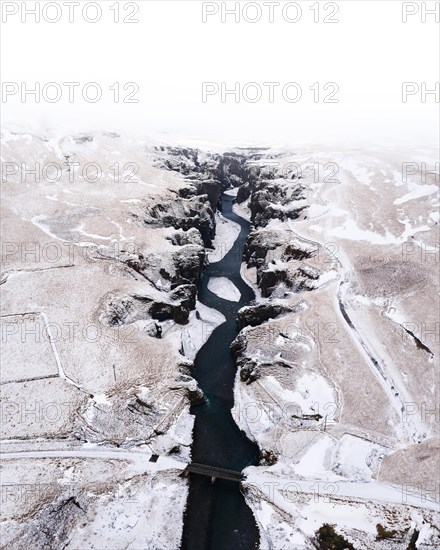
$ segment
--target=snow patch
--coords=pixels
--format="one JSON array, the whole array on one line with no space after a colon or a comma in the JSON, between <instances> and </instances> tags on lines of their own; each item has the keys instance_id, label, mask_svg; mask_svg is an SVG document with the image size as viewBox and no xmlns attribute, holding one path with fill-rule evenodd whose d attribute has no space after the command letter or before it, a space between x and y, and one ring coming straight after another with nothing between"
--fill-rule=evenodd
<instances>
[{"instance_id":1,"label":"snow patch","mask_svg":"<svg viewBox=\"0 0 440 550\"><path fill-rule=\"evenodd\" d=\"M189 318L189 323L182 329L182 343L184 355L190 359L193 360L199 350L208 339L215 328L225 322L226 318L222 314L216 310L208 307L197 301L196 311L191 312Z\"/></svg>"},{"instance_id":2,"label":"snow patch","mask_svg":"<svg viewBox=\"0 0 440 550\"><path fill-rule=\"evenodd\" d=\"M334 445L334 441L329 436L323 436L318 439L307 451L294 468L297 475L307 478L315 478L331 480L335 477L329 470Z\"/></svg>"},{"instance_id":3,"label":"snow patch","mask_svg":"<svg viewBox=\"0 0 440 550\"><path fill-rule=\"evenodd\" d=\"M213 250L208 250L208 257L210 264L219 262L232 249L241 229L239 224L225 218L222 214L217 212L215 216L216 220L216 232L213 244Z\"/></svg>"},{"instance_id":4,"label":"snow patch","mask_svg":"<svg viewBox=\"0 0 440 550\"><path fill-rule=\"evenodd\" d=\"M235 285L228 279L224 277L211 277L208 282L208 289L219 297L225 300L237 302L241 299L241 294Z\"/></svg>"},{"instance_id":5,"label":"snow patch","mask_svg":"<svg viewBox=\"0 0 440 550\"><path fill-rule=\"evenodd\" d=\"M438 192L438 187L435 185L420 185L416 188L403 196L396 199L393 203L395 205L399 205L415 199L423 197L428 196L435 192Z\"/></svg>"}]
</instances>

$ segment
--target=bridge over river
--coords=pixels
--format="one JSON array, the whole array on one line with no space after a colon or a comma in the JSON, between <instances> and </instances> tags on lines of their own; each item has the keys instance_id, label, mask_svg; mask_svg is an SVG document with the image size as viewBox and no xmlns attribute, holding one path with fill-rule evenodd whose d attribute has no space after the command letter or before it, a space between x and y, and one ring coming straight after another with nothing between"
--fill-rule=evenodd
<instances>
[{"instance_id":1,"label":"bridge over river","mask_svg":"<svg viewBox=\"0 0 440 550\"><path fill-rule=\"evenodd\" d=\"M187 478L191 473L205 476L210 477L213 484L216 479L222 479L230 481L234 481L239 483L245 479L245 475L241 472L208 465L196 463L191 463L186 466L181 475Z\"/></svg>"}]
</instances>

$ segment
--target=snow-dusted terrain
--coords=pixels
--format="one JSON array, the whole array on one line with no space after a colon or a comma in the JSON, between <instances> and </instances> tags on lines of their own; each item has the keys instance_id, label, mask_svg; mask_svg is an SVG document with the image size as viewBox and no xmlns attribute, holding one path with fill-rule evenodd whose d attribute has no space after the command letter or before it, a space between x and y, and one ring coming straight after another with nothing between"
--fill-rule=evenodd
<instances>
[{"instance_id":1,"label":"snow-dusted terrain","mask_svg":"<svg viewBox=\"0 0 440 550\"><path fill-rule=\"evenodd\" d=\"M237 360L233 415L237 424L260 447L261 465L248 468L242 488L260 530L262 549L326 548L324 536L339 537L349 549L439 548L440 424L438 263L439 259L438 173L423 173L422 164L435 165L435 152L422 149L252 150L230 153L191 149L106 133L63 137L3 131L2 142L2 443L3 547L8 548L121 548L178 549L189 485L179 474L190 460L193 421L189 405L204 398L190 369L198 350L225 317L197 301L197 283L205 265L219 261L232 248L240 227L223 217L218 207L222 190L237 196L233 211L253 222L243 255L242 277L254 288L257 301L239 311L240 333L232 347ZM226 277L211 278L207 287L222 299L240 301L240 292ZM405 176L403 162L419 167ZM38 177L22 172L37 165ZM90 174L82 169L91 162Z\"/></svg>"},{"instance_id":2,"label":"snow-dusted terrain","mask_svg":"<svg viewBox=\"0 0 440 550\"><path fill-rule=\"evenodd\" d=\"M360 152L304 152L293 156L285 151L273 155L285 170L304 166L293 197L280 168L271 176L265 187L256 185L253 192L242 193L236 212L252 219L256 228L251 232L242 275L260 291L259 301L274 313L264 313L264 324L255 323L249 308L242 314L244 327L234 349L242 372L237 374L234 415L239 425L259 444L267 465L249 470L247 498L260 524L264 548L307 548L321 525L328 524L354 548L435 548L439 546L440 455L439 430L439 316L438 287L439 237L438 214L439 204L438 173L423 174L421 162L435 166L435 153L422 150L403 151L374 149ZM420 168L410 176L404 176L404 162ZM334 178L315 172L330 163ZM262 316L256 308L254 318Z\"/></svg>"}]
</instances>

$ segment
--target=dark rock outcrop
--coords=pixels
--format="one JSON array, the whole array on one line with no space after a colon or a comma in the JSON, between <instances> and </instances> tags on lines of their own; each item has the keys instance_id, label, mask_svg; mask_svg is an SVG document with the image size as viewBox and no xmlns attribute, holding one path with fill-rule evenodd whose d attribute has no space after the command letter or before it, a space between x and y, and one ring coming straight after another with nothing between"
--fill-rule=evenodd
<instances>
[{"instance_id":1,"label":"dark rock outcrop","mask_svg":"<svg viewBox=\"0 0 440 550\"><path fill-rule=\"evenodd\" d=\"M180 231L175 233L169 238L174 246L183 246L189 244L194 244L203 247L203 240L199 231L195 228L192 228L186 231Z\"/></svg>"},{"instance_id":2,"label":"dark rock outcrop","mask_svg":"<svg viewBox=\"0 0 440 550\"><path fill-rule=\"evenodd\" d=\"M137 254L133 254L123 260L126 265L147 279L149 279L150 269L150 264L149 259L145 257L142 253Z\"/></svg>"},{"instance_id":3,"label":"dark rock outcrop","mask_svg":"<svg viewBox=\"0 0 440 550\"><path fill-rule=\"evenodd\" d=\"M253 359L246 356L247 339L245 331L240 332L231 345L231 349L236 359L237 366L240 372L240 380L249 384L256 380L260 377L260 370L257 362Z\"/></svg>"},{"instance_id":4,"label":"dark rock outcrop","mask_svg":"<svg viewBox=\"0 0 440 550\"><path fill-rule=\"evenodd\" d=\"M175 274L171 277L172 287L187 283L196 284L200 278L206 261L205 249L199 245L187 245L175 252L172 257L175 267Z\"/></svg>"},{"instance_id":5,"label":"dark rock outcrop","mask_svg":"<svg viewBox=\"0 0 440 550\"><path fill-rule=\"evenodd\" d=\"M46 504L34 510L26 519L26 528L18 531L12 543L6 545L17 549L34 548L62 548L70 537L74 529L90 520L90 499L85 488L78 489L72 496L72 488L67 485L68 489L55 491L51 489L50 484L47 484Z\"/></svg>"},{"instance_id":6,"label":"dark rock outcrop","mask_svg":"<svg viewBox=\"0 0 440 550\"><path fill-rule=\"evenodd\" d=\"M261 303L256 305L246 306L242 308L238 311L237 320L239 330L241 330L247 326L257 326L270 319L274 319L280 316L295 311L291 308L282 304L270 303Z\"/></svg>"},{"instance_id":7,"label":"dark rock outcrop","mask_svg":"<svg viewBox=\"0 0 440 550\"><path fill-rule=\"evenodd\" d=\"M105 299L101 307L100 321L110 326L124 326L142 320L153 319L160 322L168 320L172 320L179 324L186 324L191 310L195 309L197 289L195 285L187 284L178 287L168 295L164 294L164 299L155 299L150 296L137 294L131 295L115 296L111 295ZM147 333L157 338L161 338L161 331L160 327L156 326L156 330L150 326Z\"/></svg>"},{"instance_id":8,"label":"dark rock outcrop","mask_svg":"<svg viewBox=\"0 0 440 550\"><path fill-rule=\"evenodd\" d=\"M299 219L307 206L295 206L291 204L297 201L301 200L305 198L303 187L299 184L293 186L287 185L283 182L279 182L263 180L258 182L250 196L249 207L251 214L251 220L256 227L265 227L271 220L276 219L283 221L287 219Z\"/></svg>"},{"instance_id":9,"label":"dark rock outcrop","mask_svg":"<svg viewBox=\"0 0 440 550\"><path fill-rule=\"evenodd\" d=\"M299 261L313 257L313 252L308 250L302 249L292 244L288 244L283 253L281 257L283 261L299 260Z\"/></svg>"},{"instance_id":10,"label":"dark rock outcrop","mask_svg":"<svg viewBox=\"0 0 440 550\"><path fill-rule=\"evenodd\" d=\"M257 271L257 284L261 291L263 297L269 297L277 287L279 284L284 283L286 287L290 288L291 282L289 275L289 271L283 268L273 269L264 268Z\"/></svg>"},{"instance_id":11,"label":"dark rock outcrop","mask_svg":"<svg viewBox=\"0 0 440 550\"><path fill-rule=\"evenodd\" d=\"M168 295L168 301L153 301L152 299L149 309L149 313L152 318L160 322L168 320L172 320L178 324L187 324L190 312L196 305L196 301L197 289L195 285L187 284L178 287Z\"/></svg>"},{"instance_id":12,"label":"dark rock outcrop","mask_svg":"<svg viewBox=\"0 0 440 550\"><path fill-rule=\"evenodd\" d=\"M172 320L179 324L185 324L188 322L189 310L179 304L175 304L163 302L152 302L149 312L152 318L160 322L168 320Z\"/></svg>"},{"instance_id":13,"label":"dark rock outcrop","mask_svg":"<svg viewBox=\"0 0 440 550\"><path fill-rule=\"evenodd\" d=\"M254 362L250 360L245 362L238 365L240 368L240 381L250 384L260 378L261 374L259 366Z\"/></svg>"},{"instance_id":14,"label":"dark rock outcrop","mask_svg":"<svg viewBox=\"0 0 440 550\"><path fill-rule=\"evenodd\" d=\"M188 178L192 178L196 177L198 180L215 178L218 174L218 167L222 156L217 154L203 153L197 149L167 146L155 147L154 157L156 166L168 170L177 172Z\"/></svg>"},{"instance_id":15,"label":"dark rock outcrop","mask_svg":"<svg viewBox=\"0 0 440 550\"><path fill-rule=\"evenodd\" d=\"M129 295L116 296L112 294L105 298L101 307L100 319L103 323L114 327L127 325L140 320L149 319L149 309L148 304Z\"/></svg>"},{"instance_id":16,"label":"dark rock outcrop","mask_svg":"<svg viewBox=\"0 0 440 550\"><path fill-rule=\"evenodd\" d=\"M290 232L264 228L259 228L250 232L246 242L243 258L249 268L257 267L257 284L261 291L263 297L270 297L278 287L282 286L291 291L311 290L316 288L316 282L323 272L306 260L316 259L316 263L325 268L331 264L318 261L318 245L295 237L292 240Z\"/></svg>"},{"instance_id":17,"label":"dark rock outcrop","mask_svg":"<svg viewBox=\"0 0 440 550\"><path fill-rule=\"evenodd\" d=\"M248 157L244 154L233 152L223 154L218 167L220 181L221 181L223 190L241 185L247 182L251 179L251 170L247 163Z\"/></svg>"},{"instance_id":18,"label":"dark rock outcrop","mask_svg":"<svg viewBox=\"0 0 440 550\"><path fill-rule=\"evenodd\" d=\"M262 361L257 360L247 352L248 338L248 334L246 329L241 331L231 345L231 349L236 359L237 366L239 370L241 381L250 384L262 376L262 371L275 368L280 369L292 368L290 364L284 360Z\"/></svg>"},{"instance_id":19,"label":"dark rock outcrop","mask_svg":"<svg viewBox=\"0 0 440 550\"><path fill-rule=\"evenodd\" d=\"M272 230L267 230L263 229L261 230L254 230L250 232L247 238L243 254L243 258L249 268L254 267L260 267L266 264L268 260L267 257L268 252L274 250L283 245L284 241L281 236Z\"/></svg>"},{"instance_id":20,"label":"dark rock outcrop","mask_svg":"<svg viewBox=\"0 0 440 550\"><path fill-rule=\"evenodd\" d=\"M288 289L295 292L312 290L316 288L315 283L321 274L320 270L303 262L295 268L275 267L272 266L261 268L257 271L257 283L261 291L263 297L268 297L272 296L275 290L282 284Z\"/></svg>"},{"instance_id":21,"label":"dark rock outcrop","mask_svg":"<svg viewBox=\"0 0 440 550\"><path fill-rule=\"evenodd\" d=\"M189 310L195 309L196 305L197 287L193 284L186 284L178 287L172 292L171 292L169 296L171 300L178 302L184 307Z\"/></svg>"},{"instance_id":22,"label":"dark rock outcrop","mask_svg":"<svg viewBox=\"0 0 440 550\"><path fill-rule=\"evenodd\" d=\"M236 198L236 203L240 204L247 200L251 195L252 191L251 185L248 183L245 184L239 187Z\"/></svg>"},{"instance_id":23,"label":"dark rock outcrop","mask_svg":"<svg viewBox=\"0 0 440 550\"><path fill-rule=\"evenodd\" d=\"M276 455L273 451L261 449L260 452L260 465L269 466L276 464L278 460Z\"/></svg>"},{"instance_id":24,"label":"dark rock outcrop","mask_svg":"<svg viewBox=\"0 0 440 550\"><path fill-rule=\"evenodd\" d=\"M220 199L222 190L220 182L216 180L204 180L200 181L193 181L189 186L181 188L178 192L180 197L187 198L194 196L204 196L206 195L213 211L221 208Z\"/></svg>"},{"instance_id":25,"label":"dark rock outcrop","mask_svg":"<svg viewBox=\"0 0 440 550\"><path fill-rule=\"evenodd\" d=\"M257 162L266 158L273 159L272 155L267 148L242 148L232 152L227 152L222 155L219 165L218 172L218 179L221 181L223 190L240 186L239 194L243 187L251 189L261 178L263 173L265 173L265 179L270 177L265 170L269 165L260 164ZM240 204L244 200L237 200Z\"/></svg>"},{"instance_id":26,"label":"dark rock outcrop","mask_svg":"<svg viewBox=\"0 0 440 550\"><path fill-rule=\"evenodd\" d=\"M172 201L166 203L158 202L154 203L154 199L152 200L153 204L147 204L145 207L145 212L143 220L145 224L163 227L172 227L186 231L194 228L198 230L201 234L204 246L211 247L215 234L215 223L214 212L209 202L207 195L197 195L186 199L179 197Z\"/></svg>"}]
</instances>

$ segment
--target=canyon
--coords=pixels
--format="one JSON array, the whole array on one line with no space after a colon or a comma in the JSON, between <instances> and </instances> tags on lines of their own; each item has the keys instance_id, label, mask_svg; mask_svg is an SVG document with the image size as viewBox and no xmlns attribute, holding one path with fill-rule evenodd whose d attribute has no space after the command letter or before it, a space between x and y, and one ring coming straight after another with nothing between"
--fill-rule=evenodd
<instances>
[{"instance_id":1,"label":"canyon","mask_svg":"<svg viewBox=\"0 0 440 550\"><path fill-rule=\"evenodd\" d=\"M26 548L32 543L50 548L137 548L160 549L222 547L274 549L345 548L368 549L409 548L432 549L439 547L439 358L438 317L439 208L436 173L402 175L402 162L435 164L435 151L372 147L366 150L250 147L233 150L201 144L191 147L110 133L64 136L3 131L2 152L7 162L19 168L6 172L2 185L2 470L3 548ZM200 462L244 472L241 484L181 475L190 462ZM65 166L59 180L23 178L21 167L36 162ZM68 172L70 163L96 163L103 169L100 180L92 183L84 171ZM116 161L126 167L119 178L109 167Z\"/></svg>"}]
</instances>

